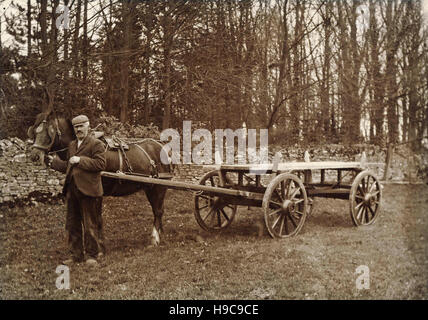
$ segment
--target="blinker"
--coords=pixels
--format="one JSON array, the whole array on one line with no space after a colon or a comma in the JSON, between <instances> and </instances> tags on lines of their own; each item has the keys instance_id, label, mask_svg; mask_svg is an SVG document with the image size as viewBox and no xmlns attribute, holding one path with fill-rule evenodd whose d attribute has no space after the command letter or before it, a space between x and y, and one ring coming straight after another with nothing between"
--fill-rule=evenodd
<instances>
[{"instance_id":1,"label":"blinker","mask_svg":"<svg viewBox=\"0 0 428 320\"><path fill-rule=\"evenodd\" d=\"M40 124L36 129L35 132L37 133L41 133L43 129L43 122L41 123Z\"/></svg>"}]
</instances>

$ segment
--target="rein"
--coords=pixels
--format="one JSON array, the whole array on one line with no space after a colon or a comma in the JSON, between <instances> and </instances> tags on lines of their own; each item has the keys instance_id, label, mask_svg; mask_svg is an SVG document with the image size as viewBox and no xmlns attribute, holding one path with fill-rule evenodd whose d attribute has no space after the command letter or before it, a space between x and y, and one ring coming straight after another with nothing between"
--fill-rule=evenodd
<instances>
[{"instance_id":1,"label":"rein","mask_svg":"<svg viewBox=\"0 0 428 320\"><path fill-rule=\"evenodd\" d=\"M60 152L68 150L68 147L62 149L49 152L48 151L49 156L50 154L54 154Z\"/></svg>"}]
</instances>

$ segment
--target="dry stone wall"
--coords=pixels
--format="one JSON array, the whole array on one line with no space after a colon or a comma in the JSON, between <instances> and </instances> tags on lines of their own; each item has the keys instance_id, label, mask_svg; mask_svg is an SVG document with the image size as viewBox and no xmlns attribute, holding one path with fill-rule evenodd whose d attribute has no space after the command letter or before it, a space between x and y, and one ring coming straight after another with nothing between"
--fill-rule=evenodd
<instances>
[{"instance_id":1,"label":"dry stone wall","mask_svg":"<svg viewBox=\"0 0 428 320\"><path fill-rule=\"evenodd\" d=\"M60 198L64 176L62 173L34 164L28 160L27 156L29 148L29 144L17 138L0 139L0 205L32 204L36 204L41 201L46 202L56 202Z\"/></svg>"},{"instance_id":2,"label":"dry stone wall","mask_svg":"<svg viewBox=\"0 0 428 320\"><path fill-rule=\"evenodd\" d=\"M28 158L30 147L29 143L18 138L7 138L0 141L0 206L31 205L35 205L39 202L50 202L54 203L62 200L61 194L64 177L62 173L32 163ZM282 155L282 161L303 161L305 150L309 152L311 161L359 161L363 151L366 153L367 161L372 162L385 163L386 152L378 147L365 145L357 145L349 147L338 145L326 145L321 147L304 149L299 147L289 148L270 147L270 161L278 150ZM395 148L389 174L387 180L403 182L427 182L428 168L428 150L424 150L421 154L412 154L405 145ZM174 175L174 180L196 183L208 170L199 165L180 164L175 166ZM384 167L372 168L378 177L382 179Z\"/></svg>"}]
</instances>

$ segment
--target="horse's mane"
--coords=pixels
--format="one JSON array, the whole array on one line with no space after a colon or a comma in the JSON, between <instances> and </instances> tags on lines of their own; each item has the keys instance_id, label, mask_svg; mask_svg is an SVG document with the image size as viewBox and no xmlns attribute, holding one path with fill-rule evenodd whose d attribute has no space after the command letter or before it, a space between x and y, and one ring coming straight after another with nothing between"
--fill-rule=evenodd
<instances>
[{"instance_id":1,"label":"horse's mane","mask_svg":"<svg viewBox=\"0 0 428 320\"><path fill-rule=\"evenodd\" d=\"M66 117L62 117L58 118L58 120L62 119L67 126L69 131L71 132L73 139L76 139L75 133L73 128L72 123L70 119Z\"/></svg>"}]
</instances>

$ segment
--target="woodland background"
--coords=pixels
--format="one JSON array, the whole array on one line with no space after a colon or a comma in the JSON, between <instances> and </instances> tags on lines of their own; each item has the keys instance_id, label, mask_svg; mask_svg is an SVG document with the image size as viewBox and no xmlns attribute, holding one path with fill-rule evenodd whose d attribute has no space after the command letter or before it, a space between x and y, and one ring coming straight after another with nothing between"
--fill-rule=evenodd
<instances>
[{"instance_id":1,"label":"woodland background","mask_svg":"<svg viewBox=\"0 0 428 320\"><path fill-rule=\"evenodd\" d=\"M85 113L93 119L101 115L117 117L121 122L133 125L155 125L160 128L182 128L182 120L192 120L195 126L213 130L217 128L269 128L271 141L283 144L368 143L383 145L409 142L417 150L428 130L428 32L422 13L422 2L418 0L335 1L329 0L312 0L177 1L51 0L14 0L2 3L0 50L0 135L25 137L26 128L33 123L36 114L51 107L59 114L70 116ZM64 4L70 8L69 29L60 29L54 24L61 14L56 9Z\"/></svg>"}]
</instances>

